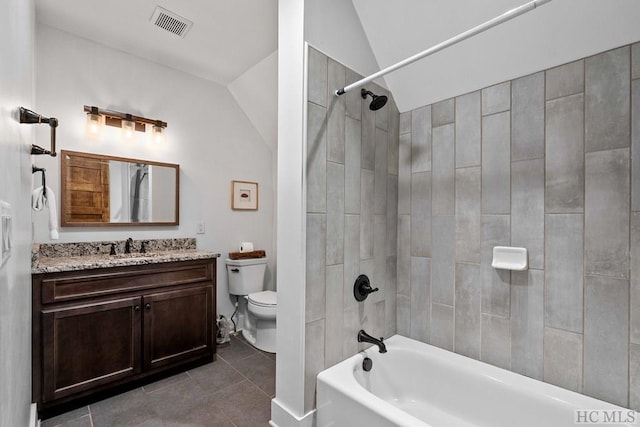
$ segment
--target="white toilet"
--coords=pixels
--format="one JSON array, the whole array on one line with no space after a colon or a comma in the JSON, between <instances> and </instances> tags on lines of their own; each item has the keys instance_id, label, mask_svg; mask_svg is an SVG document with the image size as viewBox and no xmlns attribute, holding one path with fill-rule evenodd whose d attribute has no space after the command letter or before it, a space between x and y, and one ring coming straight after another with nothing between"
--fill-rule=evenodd
<instances>
[{"instance_id":1,"label":"white toilet","mask_svg":"<svg viewBox=\"0 0 640 427\"><path fill-rule=\"evenodd\" d=\"M277 293L273 291L263 291L264 276L267 262L267 258L253 258L236 260L226 259L226 264L229 280L229 291L231 295L244 296L247 304L239 304L240 316L245 318L242 327L242 334L249 343L260 350L272 353L276 353L276 325ZM245 305L247 310L243 313Z\"/></svg>"}]
</instances>

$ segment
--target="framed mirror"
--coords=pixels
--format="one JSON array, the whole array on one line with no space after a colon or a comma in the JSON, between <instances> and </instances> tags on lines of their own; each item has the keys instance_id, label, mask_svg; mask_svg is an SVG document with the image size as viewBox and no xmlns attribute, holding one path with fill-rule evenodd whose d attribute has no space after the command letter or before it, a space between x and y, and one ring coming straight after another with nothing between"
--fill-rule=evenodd
<instances>
[{"instance_id":1,"label":"framed mirror","mask_svg":"<svg viewBox=\"0 0 640 427\"><path fill-rule=\"evenodd\" d=\"M61 226L120 226L179 225L179 165L149 161L62 150L61 157Z\"/></svg>"}]
</instances>

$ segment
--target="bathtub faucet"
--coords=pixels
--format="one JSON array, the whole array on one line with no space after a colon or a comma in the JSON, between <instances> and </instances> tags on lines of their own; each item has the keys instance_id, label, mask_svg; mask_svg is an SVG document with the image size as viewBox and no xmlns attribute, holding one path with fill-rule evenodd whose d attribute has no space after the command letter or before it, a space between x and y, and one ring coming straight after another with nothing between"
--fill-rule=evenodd
<instances>
[{"instance_id":1,"label":"bathtub faucet","mask_svg":"<svg viewBox=\"0 0 640 427\"><path fill-rule=\"evenodd\" d=\"M383 338L382 336L379 340L373 337L368 334L363 330L359 330L357 337L358 342L365 342L374 344L378 346L380 354L381 353L385 353L387 352L385 344L383 342Z\"/></svg>"}]
</instances>

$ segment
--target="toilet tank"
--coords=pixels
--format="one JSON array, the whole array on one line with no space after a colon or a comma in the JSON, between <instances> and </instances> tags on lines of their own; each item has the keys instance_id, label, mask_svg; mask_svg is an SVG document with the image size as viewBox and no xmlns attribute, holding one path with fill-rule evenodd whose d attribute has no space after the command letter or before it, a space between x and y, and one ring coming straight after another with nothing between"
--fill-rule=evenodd
<instances>
[{"instance_id":1,"label":"toilet tank","mask_svg":"<svg viewBox=\"0 0 640 427\"><path fill-rule=\"evenodd\" d=\"M234 260L226 259L226 264L229 281L229 293L235 295L247 295L251 293L263 291L264 274L268 258L264 258L257 258Z\"/></svg>"}]
</instances>

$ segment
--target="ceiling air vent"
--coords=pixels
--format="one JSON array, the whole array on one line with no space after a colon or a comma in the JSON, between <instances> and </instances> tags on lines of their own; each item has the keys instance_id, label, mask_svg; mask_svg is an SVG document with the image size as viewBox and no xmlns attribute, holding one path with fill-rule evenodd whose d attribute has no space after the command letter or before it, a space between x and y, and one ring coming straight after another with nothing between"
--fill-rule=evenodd
<instances>
[{"instance_id":1,"label":"ceiling air vent","mask_svg":"<svg viewBox=\"0 0 640 427\"><path fill-rule=\"evenodd\" d=\"M184 38L193 24L193 22L159 6L157 6L150 20L152 24L174 34Z\"/></svg>"}]
</instances>

